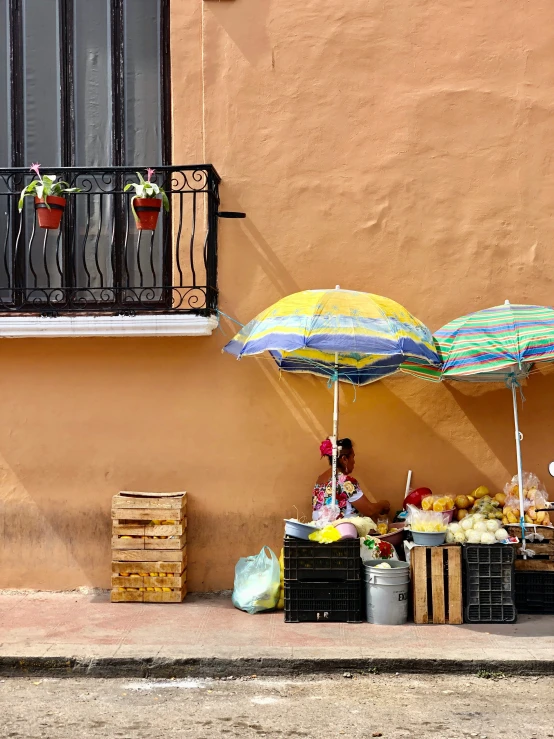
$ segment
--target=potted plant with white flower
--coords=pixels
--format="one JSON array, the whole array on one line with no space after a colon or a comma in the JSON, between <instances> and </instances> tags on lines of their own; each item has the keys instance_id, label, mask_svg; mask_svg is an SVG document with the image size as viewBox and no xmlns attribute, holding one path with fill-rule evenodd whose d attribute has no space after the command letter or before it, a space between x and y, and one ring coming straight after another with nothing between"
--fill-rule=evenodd
<instances>
[{"instance_id":1,"label":"potted plant with white flower","mask_svg":"<svg viewBox=\"0 0 554 739\"><path fill-rule=\"evenodd\" d=\"M28 196L34 196L35 204L39 226L44 229L58 229L60 225L67 199L61 196L65 193L80 192L80 188L70 187L67 182L60 180L54 175L41 175L40 170L41 164L32 164L30 170L36 173L36 178L23 188L18 205L19 212L23 211L24 199Z\"/></svg>"},{"instance_id":2,"label":"potted plant with white flower","mask_svg":"<svg viewBox=\"0 0 554 739\"><path fill-rule=\"evenodd\" d=\"M165 211L169 211L169 201L163 188L150 180L155 173L155 169L147 168L147 180L144 179L140 172L136 172L139 182L128 183L124 188L125 192L134 189L135 193L131 200L131 206L138 230L155 230L162 205L163 204Z\"/></svg>"}]
</instances>

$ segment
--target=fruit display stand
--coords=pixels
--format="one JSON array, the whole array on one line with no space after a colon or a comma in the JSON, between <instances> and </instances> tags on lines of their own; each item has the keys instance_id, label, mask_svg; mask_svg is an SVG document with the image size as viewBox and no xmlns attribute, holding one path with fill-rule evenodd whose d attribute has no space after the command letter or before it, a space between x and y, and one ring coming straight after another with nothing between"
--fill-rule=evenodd
<instances>
[{"instance_id":1,"label":"fruit display stand","mask_svg":"<svg viewBox=\"0 0 554 739\"><path fill-rule=\"evenodd\" d=\"M414 546L410 552L413 611L414 620L416 624L463 624L462 579L462 551L459 545L446 545L444 546Z\"/></svg>"},{"instance_id":2,"label":"fruit display stand","mask_svg":"<svg viewBox=\"0 0 554 739\"><path fill-rule=\"evenodd\" d=\"M147 493L121 492L112 498L112 602L146 602L169 603L182 602L187 593L186 580L186 530L187 526L186 509L186 493Z\"/></svg>"}]
</instances>

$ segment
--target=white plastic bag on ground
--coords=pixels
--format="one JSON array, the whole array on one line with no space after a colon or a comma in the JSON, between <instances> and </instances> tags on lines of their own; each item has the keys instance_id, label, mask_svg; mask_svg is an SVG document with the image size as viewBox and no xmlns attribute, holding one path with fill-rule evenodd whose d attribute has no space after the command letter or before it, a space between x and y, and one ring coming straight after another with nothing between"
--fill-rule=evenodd
<instances>
[{"instance_id":1,"label":"white plastic bag on ground","mask_svg":"<svg viewBox=\"0 0 554 739\"><path fill-rule=\"evenodd\" d=\"M252 614L276 608L279 600L280 588L280 567L278 559L272 550L268 547L263 547L258 555L242 558L238 562L235 569L235 578L232 600L234 607Z\"/></svg>"}]
</instances>

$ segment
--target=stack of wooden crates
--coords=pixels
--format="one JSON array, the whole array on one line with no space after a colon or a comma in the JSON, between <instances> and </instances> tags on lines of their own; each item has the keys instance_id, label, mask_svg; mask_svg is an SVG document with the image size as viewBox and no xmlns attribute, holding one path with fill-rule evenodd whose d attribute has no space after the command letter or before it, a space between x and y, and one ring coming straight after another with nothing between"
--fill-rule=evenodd
<instances>
[{"instance_id":1,"label":"stack of wooden crates","mask_svg":"<svg viewBox=\"0 0 554 739\"><path fill-rule=\"evenodd\" d=\"M112 508L112 585L111 602L145 602L168 603L182 602L187 593L186 578L187 557L186 552L186 493L147 493L121 492L113 497Z\"/></svg>"}]
</instances>

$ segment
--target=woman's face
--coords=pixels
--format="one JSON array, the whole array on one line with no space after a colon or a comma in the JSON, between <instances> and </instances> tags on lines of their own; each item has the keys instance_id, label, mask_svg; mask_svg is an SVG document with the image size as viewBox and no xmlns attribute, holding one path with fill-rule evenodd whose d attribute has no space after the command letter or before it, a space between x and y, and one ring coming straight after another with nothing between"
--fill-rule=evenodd
<instances>
[{"instance_id":1,"label":"woman's face","mask_svg":"<svg viewBox=\"0 0 554 739\"><path fill-rule=\"evenodd\" d=\"M355 453L353 448L348 455L341 455L341 465L343 470L345 474L349 474L353 471L355 464Z\"/></svg>"}]
</instances>

